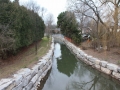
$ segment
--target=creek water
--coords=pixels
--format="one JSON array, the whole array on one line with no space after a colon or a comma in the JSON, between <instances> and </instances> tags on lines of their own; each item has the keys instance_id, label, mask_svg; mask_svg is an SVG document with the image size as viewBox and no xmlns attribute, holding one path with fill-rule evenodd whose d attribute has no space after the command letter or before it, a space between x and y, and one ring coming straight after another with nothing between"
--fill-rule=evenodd
<instances>
[{"instance_id":1,"label":"creek water","mask_svg":"<svg viewBox=\"0 0 120 90\"><path fill-rule=\"evenodd\" d=\"M79 60L76 59L72 53L68 50L66 46L62 44L56 43L55 46L54 54L53 59L53 63L51 72L42 90L120 90L120 85L118 81L106 75L105 75L85 64Z\"/></svg>"}]
</instances>

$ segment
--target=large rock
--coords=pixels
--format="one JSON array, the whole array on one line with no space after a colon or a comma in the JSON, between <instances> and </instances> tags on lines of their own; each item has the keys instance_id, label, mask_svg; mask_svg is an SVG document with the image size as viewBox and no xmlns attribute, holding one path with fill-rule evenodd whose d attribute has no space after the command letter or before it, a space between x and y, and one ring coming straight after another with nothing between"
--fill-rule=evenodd
<instances>
[{"instance_id":1,"label":"large rock","mask_svg":"<svg viewBox=\"0 0 120 90\"><path fill-rule=\"evenodd\" d=\"M43 62L39 62L38 65L39 65L39 69L42 69L44 67L44 63Z\"/></svg>"},{"instance_id":2,"label":"large rock","mask_svg":"<svg viewBox=\"0 0 120 90\"><path fill-rule=\"evenodd\" d=\"M23 76L19 74L14 74L13 77L14 81L15 79L15 84L16 86L20 84L23 80Z\"/></svg>"},{"instance_id":3,"label":"large rock","mask_svg":"<svg viewBox=\"0 0 120 90\"><path fill-rule=\"evenodd\" d=\"M88 59L88 60L92 58L94 57L90 55L89 55L85 58Z\"/></svg>"},{"instance_id":4,"label":"large rock","mask_svg":"<svg viewBox=\"0 0 120 90\"><path fill-rule=\"evenodd\" d=\"M46 64L42 69L43 73L48 67Z\"/></svg>"},{"instance_id":5,"label":"large rock","mask_svg":"<svg viewBox=\"0 0 120 90\"><path fill-rule=\"evenodd\" d=\"M31 82L35 83L37 81L38 77L37 73L32 79Z\"/></svg>"},{"instance_id":6,"label":"large rock","mask_svg":"<svg viewBox=\"0 0 120 90\"><path fill-rule=\"evenodd\" d=\"M110 70L112 70L116 72L118 71L118 66L114 64L107 64L107 68Z\"/></svg>"},{"instance_id":7,"label":"large rock","mask_svg":"<svg viewBox=\"0 0 120 90\"><path fill-rule=\"evenodd\" d=\"M7 83L8 82L9 82L13 79L9 78L6 78L8 79L1 79L0 82L0 86Z\"/></svg>"},{"instance_id":8,"label":"large rock","mask_svg":"<svg viewBox=\"0 0 120 90\"><path fill-rule=\"evenodd\" d=\"M32 70L31 71L31 77L33 77L38 73L36 71Z\"/></svg>"},{"instance_id":9,"label":"large rock","mask_svg":"<svg viewBox=\"0 0 120 90\"><path fill-rule=\"evenodd\" d=\"M13 90L22 90L24 85L24 83L22 82L17 86L12 89Z\"/></svg>"},{"instance_id":10,"label":"large rock","mask_svg":"<svg viewBox=\"0 0 120 90\"><path fill-rule=\"evenodd\" d=\"M103 67L107 67L108 62L104 61L100 61L100 65Z\"/></svg>"},{"instance_id":11,"label":"large rock","mask_svg":"<svg viewBox=\"0 0 120 90\"><path fill-rule=\"evenodd\" d=\"M32 83L34 82L30 82L24 89L25 90L31 90L34 84ZM17 88L17 90L18 90L18 89Z\"/></svg>"},{"instance_id":12,"label":"large rock","mask_svg":"<svg viewBox=\"0 0 120 90\"><path fill-rule=\"evenodd\" d=\"M43 73L42 70L39 70L37 75L38 77L39 78L42 74Z\"/></svg>"},{"instance_id":13,"label":"large rock","mask_svg":"<svg viewBox=\"0 0 120 90\"><path fill-rule=\"evenodd\" d=\"M94 64L95 64L99 65L100 63L100 59L99 61L96 57L96 59L94 59Z\"/></svg>"},{"instance_id":14,"label":"large rock","mask_svg":"<svg viewBox=\"0 0 120 90\"><path fill-rule=\"evenodd\" d=\"M120 73L117 73L113 71L112 74L116 79L120 79Z\"/></svg>"},{"instance_id":15,"label":"large rock","mask_svg":"<svg viewBox=\"0 0 120 90\"><path fill-rule=\"evenodd\" d=\"M93 63L94 63L96 59L92 57L93 58L89 58L88 60Z\"/></svg>"},{"instance_id":16,"label":"large rock","mask_svg":"<svg viewBox=\"0 0 120 90\"><path fill-rule=\"evenodd\" d=\"M32 78L30 74L29 76L25 77L23 81L23 85L24 87L27 86L31 79Z\"/></svg>"},{"instance_id":17,"label":"large rock","mask_svg":"<svg viewBox=\"0 0 120 90\"><path fill-rule=\"evenodd\" d=\"M32 71L33 70L37 73L40 68L40 65L36 65L32 67Z\"/></svg>"},{"instance_id":18,"label":"large rock","mask_svg":"<svg viewBox=\"0 0 120 90\"><path fill-rule=\"evenodd\" d=\"M94 67L99 70L100 70L100 65L96 64L95 63Z\"/></svg>"},{"instance_id":19,"label":"large rock","mask_svg":"<svg viewBox=\"0 0 120 90\"><path fill-rule=\"evenodd\" d=\"M106 68L102 67L101 66L101 71L109 75L110 75L112 71Z\"/></svg>"},{"instance_id":20,"label":"large rock","mask_svg":"<svg viewBox=\"0 0 120 90\"><path fill-rule=\"evenodd\" d=\"M9 79L1 79L0 82L0 90L11 90L14 86L15 88L15 81L11 78L7 78Z\"/></svg>"}]
</instances>

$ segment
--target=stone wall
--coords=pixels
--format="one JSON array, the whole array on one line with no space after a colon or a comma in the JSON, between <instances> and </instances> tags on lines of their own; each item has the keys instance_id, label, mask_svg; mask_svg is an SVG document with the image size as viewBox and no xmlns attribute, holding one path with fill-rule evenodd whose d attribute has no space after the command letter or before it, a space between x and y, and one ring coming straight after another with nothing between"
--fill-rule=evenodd
<instances>
[{"instance_id":1,"label":"stone wall","mask_svg":"<svg viewBox=\"0 0 120 90\"><path fill-rule=\"evenodd\" d=\"M81 60L85 63L102 72L108 75L112 76L112 77L117 79L120 80L120 67L114 64L110 63L108 63L108 62L103 60L99 60L99 59L87 54L79 48L77 47L73 44L63 38L61 38L59 37L59 41L60 40L64 42L69 50L80 60ZM57 37L54 38L58 38L58 37Z\"/></svg>"},{"instance_id":2,"label":"stone wall","mask_svg":"<svg viewBox=\"0 0 120 90\"><path fill-rule=\"evenodd\" d=\"M114 64L110 63L108 63L108 62L103 60L99 60L99 59L87 54L79 48L77 47L73 44L64 39L64 42L69 50L79 59L83 61L85 63L102 72L115 78L119 80L120 80L120 67Z\"/></svg>"},{"instance_id":3,"label":"stone wall","mask_svg":"<svg viewBox=\"0 0 120 90\"><path fill-rule=\"evenodd\" d=\"M52 58L54 50L54 41L52 37L51 47L47 54L39 60L39 62L30 69L31 68L24 68L18 71L17 72L17 73L12 76L12 78L1 79L0 82L0 90L37 90L37 86L40 85L40 82L44 77L50 69L52 66Z\"/></svg>"}]
</instances>

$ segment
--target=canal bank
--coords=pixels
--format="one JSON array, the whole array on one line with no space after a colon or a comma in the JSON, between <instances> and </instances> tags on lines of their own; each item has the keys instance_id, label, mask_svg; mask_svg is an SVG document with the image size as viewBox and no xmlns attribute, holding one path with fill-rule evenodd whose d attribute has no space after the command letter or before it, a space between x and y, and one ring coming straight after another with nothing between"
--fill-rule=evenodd
<instances>
[{"instance_id":1,"label":"canal bank","mask_svg":"<svg viewBox=\"0 0 120 90\"><path fill-rule=\"evenodd\" d=\"M52 37L51 45L50 49L47 54L40 59L36 65L35 65L31 68L24 68L18 71L10 78L1 79L0 82L0 90L37 90L38 85L40 85L40 81L44 78L47 73L51 68L52 64L52 60L54 48L54 40Z\"/></svg>"},{"instance_id":2,"label":"canal bank","mask_svg":"<svg viewBox=\"0 0 120 90\"><path fill-rule=\"evenodd\" d=\"M53 58L53 62L51 72L47 79L45 84L43 88L44 89L37 89L40 90L120 90L120 86L119 82L111 77L98 71L98 70L93 69L90 65L85 64L82 60L77 59L70 51L66 46L67 45L62 44L59 42L60 43L55 43L55 46Z\"/></svg>"},{"instance_id":3,"label":"canal bank","mask_svg":"<svg viewBox=\"0 0 120 90\"><path fill-rule=\"evenodd\" d=\"M99 60L99 59L87 54L79 48L75 46L75 45L63 38L59 37L55 37L57 36L53 37L57 40L64 42L67 47L78 59L82 61L88 65L89 65L94 68L98 70L99 71L111 76L116 79L120 81L120 67L114 64L110 63L106 62L108 61L103 60Z\"/></svg>"}]
</instances>

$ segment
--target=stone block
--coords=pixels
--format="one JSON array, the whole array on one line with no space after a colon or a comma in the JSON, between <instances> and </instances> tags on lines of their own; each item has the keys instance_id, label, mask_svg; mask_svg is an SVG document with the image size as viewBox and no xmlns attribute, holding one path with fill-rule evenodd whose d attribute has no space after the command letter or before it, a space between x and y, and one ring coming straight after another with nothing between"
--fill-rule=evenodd
<instances>
[{"instance_id":1,"label":"stone block","mask_svg":"<svg viewBox=\"0 0 120 90\"><path fill-rule=\"evenodd\" d=\"M100 60L96 59L94 59L94 64L100 65Z\"/></svg>"},{"instance_id":2,"label":"stone block","mask_svg":"<svg viewBox=\"0 0 120 90\"><path fill-rule=\"evenodd\" d=\"M22 77L25 77L31 74L31 70L27 68L25 68L20 70L16 73L22 75L24 76Z\"/></svg>"},{"instance_id":3,"label":"stone block","mask_svg":"<svg viewBox=\"0 0 120 90\"><path fill-rule=\"evenodd\" d=\"M45 59L43 60L42 58L41 62L45 65L47 61Z\"/></svg>"},{"instance_id":4,"label":"stone block","mask_svg":"<svg viewBox=\"0 0 120 90\"><path fill-rule=\"evenodd\" d=\"M89 61L86 59L82 60L87 64L89 64Z\"/></svg>"},{"instance_id":5,"label":"stone block","mask_svg":"<svg viewBox=\"0 0 120 90\"><path fill-rule=\"evenodd\" d=\"M49 59L46 64L48 67L49 65Z\"/></svg>"},{"instance_id":6,"label":"stone block","mask_svg":"<svg viewBox=\"0 0 120 90\"><path fill-rule=\"evenodd\" d=\"M31 79L32 78L30 74L29 76L25 77L23 81L23 85L24 87L27 86Z\"/></svg>"},{"instance_id":7,"label":"stone block","mask_svg":"<svg viewBox=\"0 0 120 90\"><path fill-rule=\"evenodd\" d=\"M107 68L116 72L118 71L118 66L114 64L107 64Z\"/></svg>"},{"instance_id":8,"label":"stone block","mask_svg":"<svg viewBox=\"0 0 120 90\"><path fill-rule=\"evenodd\" d=\"M42 73L41 78L42 80L45 76L45 73Z\"/></svg>"},{"instance_id":9,"label":"stone block","mask_svg":"<svg viewBox=\"0 0 120 90\"><path fill-rule=\"evenodd\" d=\"M34 87L33 86L31 90L36 90L38 89Z\"/></svg>"},{"instance_id":10,"label":"stone block","mask_svg":"<svg viewBox=\"0 0 120 90\"><path fill-rule=\"evenodd\" d=\"M22 90L24 85L24 83L22 82L17 86L12 89L13 90Z\"/></svg>"},{"instance_id":11,"label":"stone block","mask_svg":"<svg viewBox=\"0 0 120 90\"><path fill-rule=\"evenodd\" d=\"M38 77L37 73L31 80L32 83L33 81L33 84L37 81Z\"/></svg>"},{"instance_id":12,"label":"stone block","mask_svg":"<svg viewBox=\"0 0 120 90\"><path fill-rule=\"evenodd\" d=\"M6 83L11 81L13 79L10 78L6 78L8 79L1 79L0 82L0 86Z\"/></svg>"},{"instance_id":13,"label":"stone block","mask_svg":"<svg viewBox=\"0 0 120 90\"><path fill-rule=\"evenodd\" d=\"M0 86L0 90L10 90L15 87L15 83L13 79L2 79L0 82L1 82ZM7 81L8 81L8 82L7 83Z\"/></svg>"},{"instance_id":14,"label":"stone block","mask_svg":"<svg viewBox=\"0 0 120 90\"><path fill-rule=\"evenodd\" d=\"M88 55L86 54L83 55L86 59Z\"/></svg>"},{"instance_id":15,"label":"stone block","mask_svg":"<svg viewBox=\"0 0 120 90\"><path fill-rule=\"evenodd\" d=\"M95 63L94 67L99 70L100 69L100 65L96 64Z\"/></svg>"},{"instance_id":16,"label":"stone block","mask_svg":"<svg viewBox=\"0 0 120 90\"><path fill-rule=\"evenodd\" d=\"M93 63L94 63L96 59L94 58L89 58L88 60Z\"/></svg>"},{"instance_id":17,"label":"stone block","mask_svg":"<svg viewBox=\"0 0 120 90\"><path fill-rule=\"evenodd\" d=\"M100 65L103 67L107 67L108 62L104 61L100 61Z\"/></svg>"},{"instance_id":18,"label":"stone block","mask_svg":"<svg viewBox=\"0 0 120 90\"><path fill-rule=\"evenodd\" d=\"M88 55L86 58L89 60L90 58L94 58L92 56Z\"/></svg>"},{"instance_id":19,"label":"stone block","mask_svg":"<svg viewBox=\"0 0 120 90\"><path fill-rule=\"evenodd\" d=\"M117 69L120 74L120 67L117 68L119 69Z\"/></svg>"},{"instance_id":20,"label":"stone block","mask_svg":"<svg viewBox=\"0 0 120 90\"><path fill-rule=\"evenodd\" d=\"M102 67L101 66L101 71L105 73L106 74L110 75L112 71L106 68Z\"/></svg>"},{"instance_id":21,"label":"stone block","mask_svg":"<svg viewBox=\"0 0 120 90\"><path fill-rule=\"evenodd\" d=\"M120 79L120 73L114 72L113 70L112 74L116 79Z\"/></svg>"},{"instance_id":22,"label":"stone block","mask_svg":"<svg viewBox=\"0 0 120 90\"><path fill-rule=\"evenodd\" d=\"M81 58L80 54L77 54L77 58L80 59L81 59Z\"/></svg>"},{"instance_id":23,"label":"stone block","mask_svg":"<svg viewBox=\"0 0 120 90\"><path fill-rule=\"evenodd\" d=\"M37 75L38 79L42 74L43 73L42 70L39 70Z\"/></svg>"},{"instance_id":24,"label":"stone block","mask_svg":"<svg viewBox=\"0 0 120 90\"><path fill-rule=\"evenodd\" d=\"M33 77L38 73L36 71L32 70L31 71L31 77Z\"/></svg>"},{"instance_id":25,"label":"stone block","mask_svg":"<svg viewBox=\"0 0 120 90\"><path fill-rule=\"evenodd\" d=\"M95 64L92 62L88 61L88 64L92 66L93 65Z\"/></svg>"},{"instance_id":26,"label":"stone block","mask_svg":"<svg viewBox=\"0 0 120 90\"><path fill-rule=\"evenodd\" d=\"M48 67L46 64L42 69L43 73Z\"/></svg>"},{"instance_id":27,"label":"stone block","mask_svg":"<svg viewBox=\"0 0 120 90\"><path fill-rule=\"evenodd\" d=\"M43 62L39 62L38 65L40 66L39 69L39 70L43 68L44 67L44 63Z\"/></svg>"},{"instance_id":28,"label":"stone block","mask_svg":"<svg viewBox=\"0 0 120 90\"><path fill-rule=\"evenodd\" d=\"M41 75L38 79L39 83L38 83L39 85L42 78Z\"/></svg>"},{"instance_id":29,"label":"stone block","mask_svg":"<svg viewBox=\"0 0 120 90\"><path fill-rule=\"evenodd\" d=\"M23 76L18 74L14 74L13 77L14 81L15 79L15 84L16 86L20 84L23 80Z\"/></svg>"},{"instance_id":30,"label":"stone block","mask_svg":"<svg viewBox=\"0 0 120 90\"><path fill-rule=\"evenodd\" d=\"M27 90L31 90L34 84L32 83L34 82L31 82L23 89Z\"/></svg>"},{"instance_id":31,"label":"stone block","mask_svg":"<svg viewBox=\"0 0 120 90\"><path fill-rule=\"evenodd\" d=\"M47 61L49 62L49 66L50 64L51 66L52 60Z\"/></svg>"},{"instance_id":32,"label":"stone block","mask_svg":"<svg viewBox=\"0 0 120 90\"><path fill-rule=\"evenodd\" d=\"M38 72L39 68L40 70L40 65L36 64L38 65L33 66L32 69L33 70L36 72Z\"/></svg>"}]
</instances>

